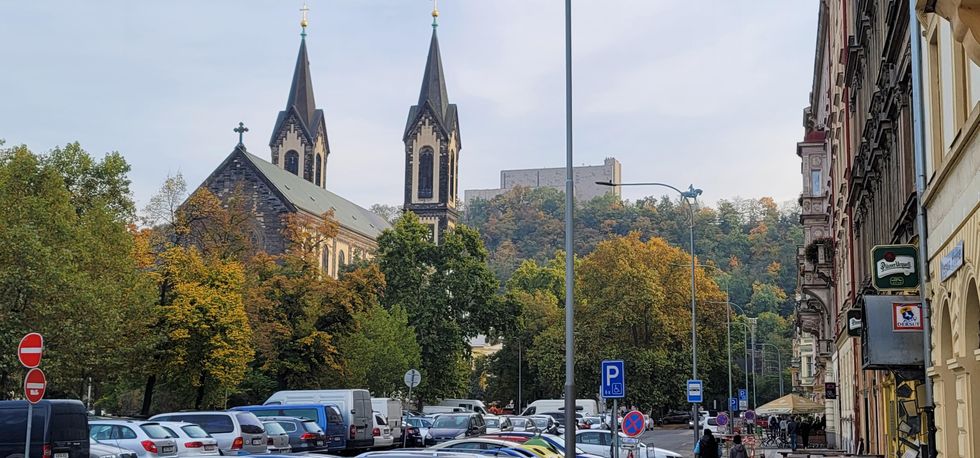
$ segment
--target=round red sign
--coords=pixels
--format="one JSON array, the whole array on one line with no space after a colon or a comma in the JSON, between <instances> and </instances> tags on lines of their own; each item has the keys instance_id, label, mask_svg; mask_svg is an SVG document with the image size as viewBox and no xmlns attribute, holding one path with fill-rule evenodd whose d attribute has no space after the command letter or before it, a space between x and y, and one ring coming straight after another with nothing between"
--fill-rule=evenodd
<instances>
[{"instance_id":1,"label":"round red sign","mask_svg":"<svg viewBox=\"0 0 980 458\"><path fill-rule=\"evenodd\" d=\"M642 434L645 430L645 419L642 413L637 411L631 411L624 416L621 431L629 437L636 437Z\"/></svg>"},{"instance_id":2,"label":"round red sign","mask_svg":"<svg viewBox=\"0 0 980 458\"><path fill-rule=\"evenodd\" d=\"M40 364L43 348L43 337L38 333L29 333L22 338L18 348L18 358L22 365L28 368L35 368Z\"/></svg>"},{"instance_id":3,"label":"round red sign","mask_svg":"<svg viewBox=\"0 0 980 458\"><path fill-rule=\"evenodd\" d=\"M32 403L37 403L43 398L46 388L46 378L43 372L40 369L34 368L28 372L24 382L24 390L27 400Z\"/></svg>"}]
</instances>

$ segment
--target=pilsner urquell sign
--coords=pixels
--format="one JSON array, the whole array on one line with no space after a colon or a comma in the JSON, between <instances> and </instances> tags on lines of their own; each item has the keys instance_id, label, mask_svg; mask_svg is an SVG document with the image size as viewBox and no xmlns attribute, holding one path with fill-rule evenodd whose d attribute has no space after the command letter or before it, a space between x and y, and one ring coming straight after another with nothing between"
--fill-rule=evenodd
<instances>
[{"instance_id":1,"label":"pilsner urquell sign","mask_svg":"<svg viewBox=\"0 0 980 458\"><path fill-rule=\"evenodd\" d=\"M917 251L915 245L878 245L871 250L873 286L880 291L900 291L916 289L919 285L919 279Z\"/></svg>"}]
</instances>

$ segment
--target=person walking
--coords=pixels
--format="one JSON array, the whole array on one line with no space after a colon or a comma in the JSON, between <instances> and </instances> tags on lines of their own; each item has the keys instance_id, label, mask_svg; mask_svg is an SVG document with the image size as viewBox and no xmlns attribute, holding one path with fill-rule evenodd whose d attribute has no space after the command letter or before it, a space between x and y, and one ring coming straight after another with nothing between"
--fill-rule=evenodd
<instances>
[{"instance_id":1,"label":"person walking","mask_svg":"<svg viewBox=\"0 0 980 458\"><path fill-rule=\"evenodd\" d=\"M702 437L695 446L694 452L696 458L721 458L720 453L720 445L714 437L710 428L705 428Z\"/></svg>"},{"instance_id":2,"label":"person walking","mask_svg":"<svg viewBox=\"0 0 980 458\"><path fill-rule=\"evenodd\" d=\"M786 417L781 417L779 423L780 432L780 436L783 441L788 441L787 429L788 427L788 421Z\"/></svg>"},{"instance_id":3,"label":"person walking","mask_svg":"<svg viewBox=\"0 0 980 458\"><path fill-rule=\"evenodd\" d=\"M791 448L794 452L797 450L798 443L797 436L797 429L798 425L795 417L791 417L787 423L787 433L789 437Z\"/></svg>"},{"instance_id":4,"label":"person walking","mask_svg":"<svg viewBox=\"0 0 980 458\"><path fill-rule=\"evenodd\" d=\"M734 444L731 449L729 454L729 458L748 458L748 454L746 448L742 443L742 439L741 435L735 435L733 438L733 442Z\"/></svg>"},{"instance_id":5,"label":"person walking","mask_svg":"<svg viewBox=\"0 0 980 458\"><path fill-rule=\"evenodd\" d=\"M801 436L802 440L802 445L804 449L809 448L809 440L812 427L811 418L804 418L799 426Z\"/></svg>"}]
</instances>

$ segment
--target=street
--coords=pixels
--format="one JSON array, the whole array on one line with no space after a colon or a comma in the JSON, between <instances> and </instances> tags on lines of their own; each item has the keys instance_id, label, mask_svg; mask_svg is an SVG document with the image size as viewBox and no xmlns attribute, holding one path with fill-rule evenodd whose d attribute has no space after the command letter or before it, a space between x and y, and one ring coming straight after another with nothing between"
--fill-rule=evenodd
<instances>
[{"instance_id":1,"label":"street","mask_svg":"<svg viewBox=\"0 0 980 458\"><path fill-rule=\"evenodd\" d=\"M641 436L641 441L651 446L657 447L675 452L685 457L693 457L694 439L694 435L692 430L683 425L669 425L667 426L658 426L654 430L648 431Z\"/></svg>"}]
</instances>

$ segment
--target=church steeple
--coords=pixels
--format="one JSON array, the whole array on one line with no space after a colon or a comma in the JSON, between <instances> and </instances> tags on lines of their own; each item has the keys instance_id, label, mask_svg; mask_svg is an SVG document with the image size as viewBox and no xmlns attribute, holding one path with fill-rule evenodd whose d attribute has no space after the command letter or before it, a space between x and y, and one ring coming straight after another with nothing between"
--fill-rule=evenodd
<instances>
[{"instance_id":1,"label":"church steeple","mask_svg":"<svg viewBox=\"0 0 980 458\"><path fill-rule=\"evenodd\" d=\"M456 105L449 102L446 78L443 67L437 31L438 9L433 9L433 28L418 103L410 108L403 139L405 146L405 211L411 211L417 214L422 222L430 226L433 240L441 241L445 232L455 227L458 217L457 205L458 199L458 160L461 143Z\"/></svg>"},{"instance_id":2,"label":"church steeple","mask_svg":"<svg viewBox=\"0 0 980 458\"><path fill-rule=\"evenodd\" d=\"M285 109L279 113L270 140L272 163L321 187L326 187L327 160L330 153L323 111L316 106L306 42L308 20L306 15L308 8L304 5L301 23L302 30L300 45Z\"/></svg>"}]
</instances>

